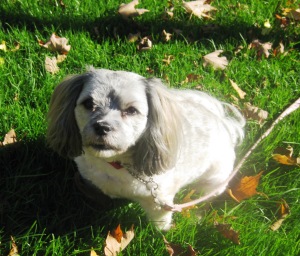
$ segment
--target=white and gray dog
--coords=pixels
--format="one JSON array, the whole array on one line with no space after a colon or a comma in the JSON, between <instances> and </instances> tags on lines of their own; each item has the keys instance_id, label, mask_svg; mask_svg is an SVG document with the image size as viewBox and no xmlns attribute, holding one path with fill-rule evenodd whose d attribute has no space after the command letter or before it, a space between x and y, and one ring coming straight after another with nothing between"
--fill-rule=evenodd
<instances>
[{"instance_id":1,"label":"white and gray dog","mask_svg":"<svg viewBox=\"0 0 300 256\"><path fill-rule=\"evenodd\" d=\"M162 205L173 205L174 197L179 190L187 185L192 184L205 194L219 187L219 194L223 192L227 185L225 181L232 172L235 159L235 146L243 137L244 119L235 107L220 101L202 92L189 90L179 90L166 88L158 78L147 79L135 73L102 69L91 69L84 74L71 76L57 86L52 96L48 118L47 140L51 148L62 155L74 159L83 178L87 180L107 195L113 198L125 198L139 202L151 220L161 229L167 230L171 227L172 217L172 211L167 211Z\"/></svg>"}]
</instances>

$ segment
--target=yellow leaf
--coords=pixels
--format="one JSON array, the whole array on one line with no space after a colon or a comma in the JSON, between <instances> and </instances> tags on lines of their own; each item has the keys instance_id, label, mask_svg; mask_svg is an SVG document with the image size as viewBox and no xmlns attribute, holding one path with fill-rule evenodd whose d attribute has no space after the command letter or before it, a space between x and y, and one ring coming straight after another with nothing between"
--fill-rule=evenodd
<instances>
[{"instance_id":1,"label":"yellow leaf","mask_svg":"<svg viewBox=\"0 0 300 256\"><path fill-rule=\"evenodd\" d=\"M281 226L286 217L290 214L290 210L289 206L284 199L281 199L279 206L278 212L279 217L278 218L270 227L271 230L274 231L278 230Z\"/></svg>"},{"instance_id":2,"label":"yellow leaf","mask_svg":"<svg viewBox=\"0 0 300 256\"><path fill-rule=\"evenodd\" d=\"M246 94L244 91L239 88L239 87L233 80L229 79L230 82L232 87L233 87L238 94L241 99L244 99Z\"/></svg>"},{"instance_id":3,"label":"yellow leaf","mask_svg":"<svg viewBox=\"0 0 300 256\"><path fill-rule=\"evenodd\" d=\"M3 50L5 53L7 50L6 43L7 42L3 41L2 42L0 45L0 50Z\"/></svg>"}]
</instances>

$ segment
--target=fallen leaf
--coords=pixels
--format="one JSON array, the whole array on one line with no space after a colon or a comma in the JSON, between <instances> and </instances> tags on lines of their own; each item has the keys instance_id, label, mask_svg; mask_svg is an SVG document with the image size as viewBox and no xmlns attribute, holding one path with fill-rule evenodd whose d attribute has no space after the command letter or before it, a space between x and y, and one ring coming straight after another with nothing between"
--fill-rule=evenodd
<instances>
[{"instance_id":1,"label":"fallen leaf","mask_svg":"<svg viewBox=\"0 0 300 256\"><path fill-rule=\"evenodd\" d=\"M286 148L285 149L280 147L274 150L274 152L272 155L273 159L279 163L281 164L293 166L300 166L300 156L296 158L293 157L293 148L290 146L289 146Z\"/></svg>"},{"instance_id":2,"label":"fallen leaf","mask_svg":"<svg viewBox=\"0 0 300 256\"><path fill-rule=\"evenodd\" d=\"M58 64L59 63L60 63L64 61L67 57L67 55L57 55L56 59Z\"/></svg>"},{"instance_id":3,"label":"fallen leaf","mask_svg":"<svg viewBox=\"0 0 300 256\"><path fill-rule=\"evenodd\" d=\"M219 57L219 55L224 51L222 50L215 50L217 51L208 54L204 56L203 57L204 61L203 66L206 67L207 65L211 65L212 66L216 69L220 69L223 70L227 67L228 63L228 61L226 57L225 56Z\"/></svg>"},{"instance_id":4,"label":"fallen leaf","mask_svg":"<svg viewBox=\"0 0 300 256\"><path fill-rule=\"evenodd\" d=\"M15 241L13 237L11 235L11 247L12 247L8 255L9 256L20 256L18 253L18 248Z\"/></svg>"},{"instance_id":5,"label":"fallen leaf","mask_svg":"<svg viewBox=\"0 0 300 256\"><path fill-rule=\"evenodd\" d=\"M261 34L263 35L267 35L271 32L272 28L271 24L270 24L269 20L266 20L264 23L264 27L262 29Z\"/></svg>"},{"instance_id":6,"label":"fallen leaf","mask_svg":"<svg viewBox=\"0 0 300 256\"><path fill-rule=\"evenodd\" d=\"M52 33L52 34L49 40L45 43L43 41L39 40L39 45L50 50L51 51L55 51L60 53L61 54L68 54L69 50L70 52L71 47L72 46L68 45L68 39L65 39L67 38L57 36L55 33Z\"/></svg>"},{"instance_id":7,"label":"fallen leaf","mask_svg":"<svg viewBox=\"0 0 300 256\"><path fill-rule=\"evenodd\" d=\"M0 45L0 50L3 50L5 53L7 50L6 43L7 42L3 41L2 42Z\"/></svg>"},{"instance_id":8,"label":"fallen leaf","mask_svg":"<svg viewBox=\"0 0 300 256\"><path fill-rule=\"evenodd\" d=\"M233 87L238 94L241 99L244 99L246 94L244 91L239 88L239 87L233 80L229 79L230 82L232 87Z\"/></svg>"},{"instance_id":9,"label":"fallen leaf","mask_svg":"<svg viewBox=\"0 0 300 256\"><path fill-rule=\"evenodd\" d=\"M180 245L168 242L163 235L164 244L165 242L166 249L170 256L195 256L197 255L195 251L191 245L188 245L187 249L184 248Z\"/></svg>"},{"instance_id":10,"label":"fallen leaf","mask_svg":"<svg viewBox=\"0 0 300 256\"><path fill-rule=\"evenodd\" d=\"M0 58L0 66L3 66L5 62L5 59L1 57Z\"/></svg>"},{"instance_id":11,"label":"fallen leaf","mask_svg":"<svg viewBox=\"0 0 300 256\"><path fill-rule=\"evenodd\" d=\"M3 142L0 142L0 146L4 146L10 144L12 144L17 142L17 137L14 129L11 129L5 136Z\"/></svg>"},{"instance_id":12,"label":"fallen leaf","mask_svg":"<svg viewBox=\"0 0 300 256\"><path fill-rule=\"evenodd\" d=\"M106 244L104 250L105 256L117 256L120 252L126 248L126 247L131 241L134 237L134 232L133 227L132 225L131 229L124 234L121 229L119 225L115 231L111 232L108 233L106 240ZM116 235L116 237L113 236Z\"/></svg>"},{"instance_id":13,"label":"fallen leaf","mask_svg":"<svg viewBox=\"0 0 300 256\"><path fill-rule=\"evenodd\" d=\"M300 9L295 9L297 10L289 10L291 11L287 13L287 17L296 21L299 21L300 19Z\"/></svg>"},{"instance_id":14,"label":"fallen leaf","mask_svg":"<svg viewBox=\"0 0 300 256\"><path fill-rule=\"evenodd\" d=\"M198 0L196 1L185 2L185 1L182 2L183 6L187 13L188 13L192 16L193 15L199 18L205 17L206 18L211 18L211 17L208 13L217 9L209 4L206 4L207 0Z\"/></svg>"},{"instance_id":15,"label":"fallen leaf","mask_svg":"<svg viewBox=\"0 0 300 256\"><path fill-rule=\"evenodd\" d=\"M268 42L267 43L263 43L260 41L256 39L251 42L248 48L251 49L255 49L257 53L257 58L260 59L263 55L267 58L269 57L270 53L269 51L272 49L272 43Z\"/></svg>"},{"instance_id":16,"label":"fallen leaf","mask_svg":"<svg viewBox=\"0 0 300 256\"><path fill-rule=\"evenodd\" d=\"M118 12L121 16L123 19L128 20L129 18L139 16L146 12L149 12L149 10L145 9L136 9L135 6L139 4L139 1L137 0L133 0L133 1L127 4L122 3L119 7Z\"/></svg>"},{"instance_id":17,"label":"fallen leaf","mask_svg":"<svg viewBox=\"0 0 300 256\"><path fill-rule=\"evenodd\" d=\"M148 38L150 37L144 37L144 39L143 37L137 47L138 49L138 50L142 51L149 50L152 48L152 41Z\"/></svg>"},{"instance_id":18,"label":"fallen leaf","mask_svg":"<svg viewBox=\"0 0 300 256\"><path fill-rule=\"evenodd\" d=\"M286 55L288 53L286 52L285 51L284 46L282 42L279 43L279 44L273 51L274 56L278 56L278 55L282 54Z\"/></svg>"},{"instance_id":19,"label":"fallen leaf","mask_svg":"<svg viewBox=\"0 0 300 256\"><path fill-rule=\"evenodd\" d=\"M278 218L270 227L271 230L274 231L278 230L281 226L283 222L290 213L290 209L289 206L284 199L281 199L280 204L279 202L278 216L279 214Z\"/></svg>"},{"instance_id":20,"label":"fallen leaf","mask_svg":"<svg viewBox=\"0 0 300 256\"><path fill-rule=\"evenodd\" d=\"M162 61L168 65L170 64L173 59L174 61L174 56L172 55L165 55L165 57Z\"/></svg>"},{"instance_id":21,"label":"fallen leaf","mask_svg":"<svg viewBox=\"0 0 300 256\"><path fill-rule=\"evenodd\" d=\"M239 182L227 190L228 193L235 201L240 202L253 196L259 194L263 195L263 193L257 192L257 190L256 189L259 183L260 178L263 172L262 170L261 172L254 176L246 176L242 178Z\"/></svg>"},{"instance_id":22,"label":"fallen leaf","mask_svg":"<svg viewBox=\"0 0 300 256\"><path fill-rule=\"evenodd\" d=\"M45 63L45 67L46 71L47 71L52 74L56 74L59 70L59 67L57 65L57 61L56 57L51 57L51 58L47 56L46 55Z\"/></svg>"},{"instance_id":23,"label":"fallen leaf","mask_svg":"<svg viewBox=\"0 0 300 256\"><path fill-rule=\"evenodd\" d=\"M167 32L166 32L164 29L162 33L163 36L163 40L166 42L170 41L172 36L172 34Z\"/></svg>"},{"instance_id":24,"label":"fallen leaf","mask_svg":"<svg viewBox=\"0 0 300 256\"><path fill-rule=\"evenodd\" d=\"M258 121L258 122L260 125L266 120L268 116L268 112L259 108L255 106L251 105L251 103L247 102L244 104L244 108L242 111L244 115L247 119L252 119Z\"/></svg>"},{"instance_id":25,"label":"fallen leaf","mask_svg":"<svg viewBox=\"0 0 300 256\"><path fill-rule=\"evenodd\" d=\"M90 253L90 256L98 256L98 254L92 249Z\"/></svg>"},{"instance_id":26,"label":"fallen leaf","mask_svg":"<svg viewBox=\"0 0 300 256\"><path fill-rule=\"evenodd\" d=\"M238 245L240 244L239 233L231 228L231 224L219 224L217 221L215 224L216 229L226 238L230 240L234 243Z\"/></svg>"}]
</instances>

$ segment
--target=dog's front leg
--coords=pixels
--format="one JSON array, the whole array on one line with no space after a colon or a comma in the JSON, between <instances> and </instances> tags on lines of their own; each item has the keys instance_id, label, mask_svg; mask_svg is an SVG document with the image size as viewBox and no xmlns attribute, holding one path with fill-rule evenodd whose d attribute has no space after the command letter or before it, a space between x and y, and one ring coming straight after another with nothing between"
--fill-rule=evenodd
<instances>
[{"instance_id":1,"label":"dog's front leg","mask_svg":"<svg viewBox=\"0 0 300 256\"><path fill-rule=\"evenodd\" d=\"M154 201L152 197L148 200L144 200L140 202L140 204L145 211L149 219L158 229L166 231L170 229L172 226L172 218L173 212L165 209ZM172 205L171 201L169 205Z\"/></svg>"}]
</instances>

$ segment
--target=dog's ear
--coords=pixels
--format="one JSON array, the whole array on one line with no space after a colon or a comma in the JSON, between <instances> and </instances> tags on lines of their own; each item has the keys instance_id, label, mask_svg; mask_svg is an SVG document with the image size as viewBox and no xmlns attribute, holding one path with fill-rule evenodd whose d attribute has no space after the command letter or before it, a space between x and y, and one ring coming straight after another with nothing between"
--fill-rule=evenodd
<instances>
[{"instance_id":1,"label":"dog's ear","mask_svg":"<svg viewBox=\"0 0 300 256\"><path fill-rule=\"evenodd\" d=\"M48 145L55 151L61 155L65 157L73 158L80 155L82 152L82 143L81 138L77 124L75 118L74 108L75 108L77 99L82 89L84 83L87 77L87 73L86 74L70 76L63 81L56 87L51 99L50 104L49 111L47 116L48 122L48 126L47 133L46 137Z\"/></svg>"},{"instance_id":2,"label":"dog's ear","mask_svg":"<svg viewBox=\"0 0 300 256\"><path fill-rule=\"evenodd\" d=\"M178 155L178 153L183 135L182 127L181 112L178 107L171 89L166 88L159 79L152 78L146 80L146 90L149 110L147 126L144 133L137 143L134 152L134 165L136 169L143 172L147 175L157 174L165 170L170 169L175 165Z\"/></svg>"}]
</instances>

